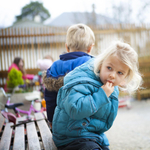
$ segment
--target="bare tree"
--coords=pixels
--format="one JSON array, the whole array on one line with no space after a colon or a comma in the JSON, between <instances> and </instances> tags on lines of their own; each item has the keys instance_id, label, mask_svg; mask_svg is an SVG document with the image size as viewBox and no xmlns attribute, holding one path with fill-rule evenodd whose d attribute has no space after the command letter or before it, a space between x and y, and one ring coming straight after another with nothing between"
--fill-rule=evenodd
<instances>
[{"instance_id":1,"label":"bare tree","mask_svg":"<svg viewBox=\"0 0 150 150\"><path fill-rule=\"evenodd\" d=\"M140 10L139 10L137 15L137 19L140 23L144 23L148 21L145 19L149 18L150 10L149 8L150 4L150 0L141 0L141 6Z\"/></svg>"},{"instance_id":2,"label":"bare tree","mask_svg":"<svg viewBox=\"0 0 150 150\"><path fill-rule=\"evenodd\" d=\"M118 21L120 22L118 23L131 23L131 18L132 8L130 3L128 3L120 2L118 5L114 4L112 4L112 8L113 18L117 20Z\"/></svg>"}]
</instances>

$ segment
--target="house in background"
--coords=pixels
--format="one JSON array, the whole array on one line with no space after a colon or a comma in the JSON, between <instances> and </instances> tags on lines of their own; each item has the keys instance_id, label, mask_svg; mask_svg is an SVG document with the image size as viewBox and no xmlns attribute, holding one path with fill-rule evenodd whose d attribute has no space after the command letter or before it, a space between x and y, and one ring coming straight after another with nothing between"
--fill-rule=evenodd
<instances>
[{"instance_id":1,"label":"house in background","mask_svg":"<svg viewBox=\"0 0 150 150\"><path fill-rule=\"evenodd\" d=\"M105 25L112 24L110 25L118 24L119 22L113 19L100 14L97 14L94 12L89 13L91 12L65 12L63 13L59 16L49 22L48 21L48 20L44 22L48 25L58 27L66 27L70 26L74 24L81 23L83 23L90 26L96 26Z\"/></svg>"},{"instance_id":2,"label":"house in background","mask_svg":"<svg viewBox=\"0 0 150 150\"><path fill-rule=\"evenodd\" d=\"M89 26L93 26L108 25L108 24L111 25L118 24L119 22L113 19L103 15L99 14L98 15L95 11L95 4L93 4L92 7L92 12L65 12L61 14L61 15L50 21L45 21L45 24L52 26L59 27L68 27L74 24L81 23L85 24Z\"/></svg>"},{"instance_id":3,"label":"house in background","mask_svg":"<svg viewBox=\"0 0 150 150\"><path fill-rule=\"evenodd\" d=\"M35 17L33 21L26 19L18 21L14 23L13 24L13 25L8 28L18 28L31 27L29 28L36 27L43 27L47 25L44 25L41 21L40 16L35 16Z\"/></svg>"}]
</instances>

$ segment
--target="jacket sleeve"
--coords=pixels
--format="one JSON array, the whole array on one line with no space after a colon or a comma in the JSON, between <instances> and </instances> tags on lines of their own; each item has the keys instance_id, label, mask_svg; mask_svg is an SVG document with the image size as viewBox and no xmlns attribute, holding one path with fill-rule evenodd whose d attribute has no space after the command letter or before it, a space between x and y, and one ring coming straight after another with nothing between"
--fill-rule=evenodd
<instances>
[{"instance_id":1,"label":"jacket sleeve","mask_svg":"<svg viewBox=\"0 0 150 150\"><path fill-rule=\"evenodd\" d=\"M118 86L117 88L116 86L114 91L110 96L110 100L111 104L110 107L110 111L109 115L107 119L107 127L106 128L108 129L112 126L113 122L115 119L117 115L118 109L118 97L119 93Z\"/></svg>"},{"instance_id":2,"label":"jacket sleeve","mask_svg":"<svg viewBox=\"0 0 150 150\"><path fill-rule=\"evenodd\" d=\"M109 100L110 102L106 108L108 109L104 111L108 114L107 115L103 115L102 118L105 123L106 123L104 127L100 130L100 133L102 133L108 130L112 125L117 115L118 109L118 98L119 92L118 87L115 87L114 92L110 95ZM95 117L99 117L102 112L101 108L100 110L97 111L94 115Z\"/></svg>"},{"instance_id":3,"label":"jacket sleeve","mask_svg":"<svg viewBox=\"0 0 150 150\"><path fill-rule=\"evenodd\" d=\"M79 85L77 85L71 88L67 95L63 100L63 104L64 108L67 113L72 119L76 119L76 120L88 117L94 114L100 109L106 105L110 103L110 101L107 97L104 91L101 87L97 90L95 90L97 92L91 92L95 89L90 89L92 88L87 85L83 84L81 86L81 83L79 87Z\"/></svg>"},{"instance_id":4,"label":"jacket sleeve","mask_svg":"<svg viewBox=\"0 0 150 150\"><path fill-rule=\"evenodd\" d=\"M46 108L47 112L46 110L47 114L47 115L49 122L52 122L53 118L54 112L56 105L57 92L55 91L48 91L46 88L45 91L44 96L46 103Z\"/></svg>"}]
</instances>

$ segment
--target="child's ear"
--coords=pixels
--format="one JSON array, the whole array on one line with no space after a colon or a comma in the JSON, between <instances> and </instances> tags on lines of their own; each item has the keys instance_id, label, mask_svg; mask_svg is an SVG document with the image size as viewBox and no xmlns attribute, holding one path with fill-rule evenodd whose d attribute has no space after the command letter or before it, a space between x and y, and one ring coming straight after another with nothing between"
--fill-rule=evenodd
<instances>
[{"instance_id":1,"label":"child's ear","mask_svg":"<svg viewBox=\"0 0 150 150\"><path fill-rule=\"evenodd\" d=\"M93 43L91 46L90 45L87 51L87 53L90 53L94 45Z\"/></svg>"},{"instance_id":2,"label":"child's ear","mask_svg":"<svg viewBox=\"0 0 150 150\"><path fill-rule=\"evenodd\" d=\"M102 65L102 63L99 67L99 72L100 72Z\"/></svg>"},{"instance_id":3,"label":"child's ear","mask_svg":"<svg viewBox=\"0 0 150 150\"><path fill-rule=\"evenodd\" d=\"M65 46L68 53L71 51L69 49L66 43Z\"/></svg>"}]
</instances>

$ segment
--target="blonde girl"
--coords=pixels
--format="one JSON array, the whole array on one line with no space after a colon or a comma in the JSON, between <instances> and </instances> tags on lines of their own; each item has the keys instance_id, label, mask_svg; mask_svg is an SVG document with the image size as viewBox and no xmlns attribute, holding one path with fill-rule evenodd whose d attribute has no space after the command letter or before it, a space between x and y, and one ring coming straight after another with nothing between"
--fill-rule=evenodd
<instances>
[{"instance_id":1,"label":"blonde girl","mask_svg":"<svg viewBox=\"0 0 150 150\"><path fill-rule=\"evenodd\" d=\"M140 87L142 80L141 76L138 70L138 56L134 49L129 45L120 41L114 43L101 54L95 58L91 59L87 62L76 68L65 76L64 81L64 85L59 91L57 97L57 107L56 107L52 124L53 124L53 139L55 143L59 150L68 150L70 149L75 150L79 149L92 150L109 150L109 142L104 132L109 130L113 123L116 117L118 109L118 98L119 92L118 87L122 90L126 90L130 93L135 91Z\"/></svg>"}]
</instances>

